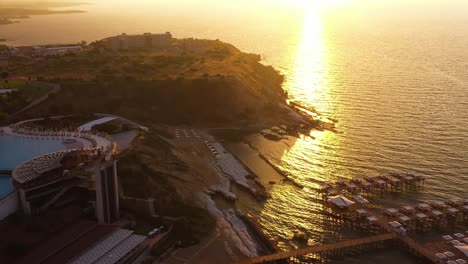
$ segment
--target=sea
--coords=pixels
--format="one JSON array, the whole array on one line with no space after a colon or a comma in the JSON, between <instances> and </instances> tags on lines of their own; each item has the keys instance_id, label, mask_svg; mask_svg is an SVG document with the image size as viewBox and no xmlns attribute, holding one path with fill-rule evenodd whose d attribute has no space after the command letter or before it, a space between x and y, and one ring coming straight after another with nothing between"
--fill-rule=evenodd
<instances>
[{"instance_id":1,"label":"sea","mask_svg":"<svg viewBox=\"0 0 468 264\"><path fill-rule=\"evenodd\" d=\"M364 176L372 174L416 171L427 178L424 187L416 191L393 193L369 197L375 210L387 206L396 207L433 199L468 198L468 0L392 0L331 0L327 1L277 0L209 0L113 1L92 1L88 4L72 8L88 11L83 14L34 16L19 23L0 27L0 38L8 39L6 44L17 45L87 42L122 33L164 32L169 31L177 38L189 37L215 39L231 43L243 51L260 54L264 64L272 65L287 77L283 87L289 93L289 100L316 114L323 119L335 123L336 131L313 131L298 138L292 137L276 142L270 141L258 135L252 135L243 143L232 144L228 147L257 173L270 178L276 173L258 159L258 151L287 173L304 189L291 184L276 184L268 187L272 197L263 203L241 198L238 207L256 216L266 233L278 241L281 249L289 249L304 246L291 239L297 231L306 233L311 245L358 237L363 234L331 222L323 212L323 202L317 197L316 189L321 181ZM417 263L410 255L398 250L386 250L340 260L335 263ZM441 232L455 232L467 227L455 226ZM433 233L421 239L441 238L439 233Z\"/></svg>"}]
</instances>

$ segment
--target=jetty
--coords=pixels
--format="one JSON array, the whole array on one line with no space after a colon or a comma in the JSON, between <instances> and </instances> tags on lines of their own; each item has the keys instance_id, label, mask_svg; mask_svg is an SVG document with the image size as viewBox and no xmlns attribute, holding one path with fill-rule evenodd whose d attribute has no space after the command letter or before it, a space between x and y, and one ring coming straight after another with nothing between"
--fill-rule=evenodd
<instances>
[{"instance_id":1,"label":"jetty","mask_svg":"<svg viewBox=\"0 0 468 264\"><path fill-rule=\"evenodd\" d=\"M345 193L353 195L363 194L364 195L373 195L377 194L381 195L387 192L398 192L413 191L417 190L425 184L425 177L415 172L410 172L406 173L393 173L377 175L369 175L362 177L354 177L351 179L347 179L341 178L334 182L326 181L321 183L317 193L322 195L324 197L341 193Z\"/></svg>"},{"instance_id":2,"label":"jetty","mask_svg":"<svg viewBox=\"0 0 468 264\"><path fill-rule=\"evenodd\" d=\"M468 199L454 198L444 201L435 200L423 202L413 205L407 205L397 208L369 209L365 207L368 203L356 203L341 194L329 198L325 203L324 209L333 222L338 225L346 225L375 234L367 237L347 240L334 243L306 247L242 260L236 263L244 264L253 263L274 263L281 260L286 260L292 263L306 263L312 258L320 263L325 262L331 257L348 255L358 252L367 252L375 248L383 248L387 246L396 246L404 249L428 263L468 263L468 255L459 248L468 245L468 231L461 230L453 235L444 235L439 240L423 243L416 240L413 234L435 230L439 230L449 224L462 224L468 222Z\"/></svg>"},{"instance_id":3,"label":"jetty","mask_svg":"<svg viewBox=\"0 0 468 264\"><path fill-rule=\"evenodd\" d=\"M362 248L369 245L373 245L397 238L395 233L387 233L384 234L362 238L343 241L331 244L320 245L303 248L289 251L281 252L273 254L244 260L236 263L241 264L245 264L262 263L279 260L291 258L304 255L338 251L342 249L354 247L360 247Z\"/></svg>"}]
</instances>

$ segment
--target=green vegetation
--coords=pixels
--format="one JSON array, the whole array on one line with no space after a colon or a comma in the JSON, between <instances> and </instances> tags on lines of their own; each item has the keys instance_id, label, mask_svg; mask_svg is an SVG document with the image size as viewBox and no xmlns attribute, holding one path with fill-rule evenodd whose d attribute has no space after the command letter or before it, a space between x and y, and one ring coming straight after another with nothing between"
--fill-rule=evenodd
<instances>
[{"instance_id":1,"label":"green vegetation","mask_svg":"<svg viewBox=\"0 0 468 264\"><path fill-rule=\"evenodd\" d=\"M76 130L80 126L86 123L96 119L96 116L92 115L77 115L73 116L68 116L64 118L56 119L52 119L48 117L44 119L39 121L29 122L24 125L33 129L45 130L49 129L54 130L63 130L63 129L71 131Z\"/></svg>"},{"instance_id":2,"label":"green vegetation","mask_svg":"<svg viewBox=\"0 0 468 264\"><path fill-rule=\"evenodd\" d=\"M126 156L119 160L118 174L121 175L120 181L122 182L123 190L126 196L139 198L143 199L154 198L154 204L156 213L162 216L166 216L180 218L177 230L170 240L169 244L179 240L186 244L192 244L212 230L215 224L208 212L203 209L194 207L184 202L178 194L176 188L169 182L170 172L183 171L188 169L186 165L182 163L172 153L169 145L154 132L147 132L142 142ZM125 209L131 211L137 210L135 205ZM146 212L136 211L137 214L143 214ZM121 205L125 208L125 202Z\"/></svg>"},{"instance_id":3,"label":"green vegetation","mask_svg":"<svg viewBox=\"0 0 468 264\"><path fill-rule=\"evenodd\" d=\"M170 150L170 146L156 134L153 132L147 132L145 136L144 140L138 144L135 149L119 161L119 175L126 175L121 179L124 186L125 195L132 197L143 198L155 197L157 201L156 207L163 212L167 210L166 206L172 206L179 203L180 198L173 186L172 187L167 179L171 175L167 172L176 171L183 171L187 169L186 165L182 163L174 156Z\"/></svg>"},{"instance_id":4,"label":"green vegetation","mask_svg":"<svg viewBox=\"0 0 468 264\"><path fill-rule=\"evenodd\" d=\"M26 81L10 80L6 79L9 73L3 72L1 76L3 80L0 84L0 89L4 89L13 90L12 92L4 94L0 94L0 112L10 115L21 109L26 106L30 103L44 95L50 91L50 87L36 82Z\"/></svg>"},{"instance_id":5,"label":"green vegetation","mask_svg":"<svg viewBox=\"0 0 468 264\"><path fill-rule=\"evenodd\" d=\"M132 128L130 126L126 124L122 124L119 120L115 120L101 124L95 125L92 127L92 131L93 130L104 132L108 134L114 134L128 131Z\"/></svg>"},{"instance_id":6,"label":"green vegetation","mask_svg":"<svg viewBox=\"0 0 468 264\"><path fill-rule=\"evenodd\" d=\"M274 122L285 117L287 110L277 106L285 103L286 94L282 88L283 77L270 66L266 66L260 63L260 56L241 52L231 45L218 41L186 39L176 40L163 50L112 52L106 49L106 45L101 42L91 43L93 48L76 54L66 54L62 56L48 56L30 60L26 58L16 58L11 62L12 75L29 76L33 77L44 76L51 82L59 82L62 86L62 90L44 104L30 112L28 117L62 114L82 114L102 112L124 116L137 121L146 122L160 122L168 124L175 124L243 126L263 122Z\"/></svg>"},{"instance_id":7,"label":"green vegetation","mask_svg":"<svg viewBox=\"0 0 468 264\"><path fill-rule=\"evenodd\" d=\"M14 258L18 257L23 256L25 255L28 249L26 245L24 243L17 241L10 241L7 246L6 249L8 255Z\"/></svg>"},{"instance_id":8,"label":"green vegetation","mask_svg":"<svg viewBox=\"0 0 468 264\"><path fill-rule=\"evenodd\" d=\"M1 89L13 89L17 90L26 96L28 101L31 101L40 97L44 95L50 91L50 87L36 82L31 81L9 80L8 81L4 81L3 84L0 84Z\"/></svg>"},{"instance_id":9,"label":"green vegetation","mask_svg":"<svg viewBox=\"0 0 468 264\"><path fill-rule=\"evenodd\" d=\"M183 124L221 126L255 124L258 120L274 122L285 113L283 108L271 106L280 103L284 100L279 92L275 95L273 90L261 98L254 96L244 87L235 80L229 79L216 79L204 78L193 80L135 80L126 78L122 79L115 78L111 79L101 78L93 81L73 80L61 80L62 90L50 97L48 101L26 113L23 118L42 116L77 114L106 113L124 116L130 119L146 123L162 123L174 125Z\"/></svg>"}]
</instances>

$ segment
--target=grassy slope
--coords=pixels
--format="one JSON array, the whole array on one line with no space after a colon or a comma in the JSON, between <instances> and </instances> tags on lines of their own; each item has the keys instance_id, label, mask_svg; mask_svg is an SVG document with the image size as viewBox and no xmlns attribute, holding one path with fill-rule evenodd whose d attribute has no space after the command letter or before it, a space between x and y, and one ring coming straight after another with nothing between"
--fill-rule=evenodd
<instances>
[{"instance_id":1,"label":"grassy slope","mask_svg":"<svg viewBox=\"0 0 468 264\"><path fill-rule=\"evenodd\" d=\"M14 95L2 96L0 98L0 112L11 114L23 108L36 99L37 99L49 92L51 88L48 86L40 84L40 83L24 81L14 80L7 81L0 81L0 89L14 89L18 90L18 94Z\"/></svg>"},{"instance_id":2,"label":"grassy slope","mask_svg":"<svg viewBox=\"0 0 468 264\"><path fill-rule=\"evenodd\" d=\"M277 119L282 110L274 105L285 102L285 96L281 86L283 78L271 67L260 64L258 55L242 53L231 45L217 41L199 40L176 40L169 49L157 52L135 52L115 53L93 50L79 54L30 60L18 58L14 60L18 69L13 74L23 76L43 76L60 79L62 83L62 92L45 104L29 113L36 114L109 112L148 122L162 122L176 124L186 123L211 125L256 123L257 119Z\"/></svg>"},{"instance_id":3,"label":"grassy slope","mask_svg":"<svg viewBox=\"0 0 468 264\"><path fill-rule=\"evenodd\" d=\"M260 57L256 55L243 53L231 45L219 41L201 40L175 40L171 46L163 51L147 52L134 52L116 53L94 50L75 55L55 57L48 57L43 60L15 59L15 66L22 66L21 70L14 72L18 75L35 76L45 76L49 78L70 78L93 79L97 76L127 76L138 79L153 80L185 78L183 79L197 79L207 76L223 76L235 78L245 86L260 95L263 87L281 84L282 78L272 67L268 67L259 63ZM278 87L275 87L274 91L278 91Z\"/></svg>"},{"instance_id":4,"label":"grassy slope","mask_svg":"<svg viewBox=\"0 0 468 264\"><path fill-rule=\"evenodd\" d=\"M18 80L9 80L8 83L4 82L0 82L0 89L16 89L18 90L27 96L28 101L31 101L36 99L44 95L50 91L50 87L45 85L40 84L35 82L31 82Z\"/></svg>"},{"instance_id":5,"label":"grassy slope","mask_svg":"<svg viewBox=\"0 0 468 264\"><path fill-rule=\"evenodd\" d=\"M188 171L188 167L177 159L171 152L171 147L153 131L159 131L152 126L150 132L145 133L145 138L127 155L119 160L118 172L126 196L141 198L154 198L156 212L162 216L179 217L183 217L182 222L186 223L188 229L186 234L180 238L186 240L199 239L209 232L214 227L215 223L207 211L199 208L195 208L181 198L173 185L169 180L172 173Z\"/></svg>"}]
</instances>

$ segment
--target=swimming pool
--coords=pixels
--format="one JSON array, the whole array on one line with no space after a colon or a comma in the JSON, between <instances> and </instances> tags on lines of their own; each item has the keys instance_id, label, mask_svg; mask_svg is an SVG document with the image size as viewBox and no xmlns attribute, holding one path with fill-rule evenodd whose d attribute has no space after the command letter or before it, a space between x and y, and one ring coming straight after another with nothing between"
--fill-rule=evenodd
<instances>
[{"instance_id":1,"label":"swimming pool","mask_svg":"<svg viewBox=\"0 0 468 264\"><path fill-rule=\"evenodd\" d=\"M0 174L0 198L2 198L6 196L11 192L14 190L14 189L10 182L11 182L11 176L7 175Z\"/></svg>"},{"instance_id":2,"label":"swimming pool","mask_svg":"<svg viewBox=\"0 0 468 264\"><path fill-rule=\"evenodd\" d=\"M38 138L29 138L25 137L15 136L2 135L0 138L0 169L8 169L12 170L19 164L40 155L65 149L62 139Z\"/></svg>"},{"instance_id":3,"label":"swimming pool","mask_svg":"<svg viewBox=\"0 0 468 264\"><path fill-rule=\"evenodd\" d=\"M66 149L61 139L33 138L14 136L0 135L0 170L12 170L19 164L40 155ZM14 190L11 184L11 176L7 175L0 175L0 198L4 197Z\"/></svg>"}]
</instances>

